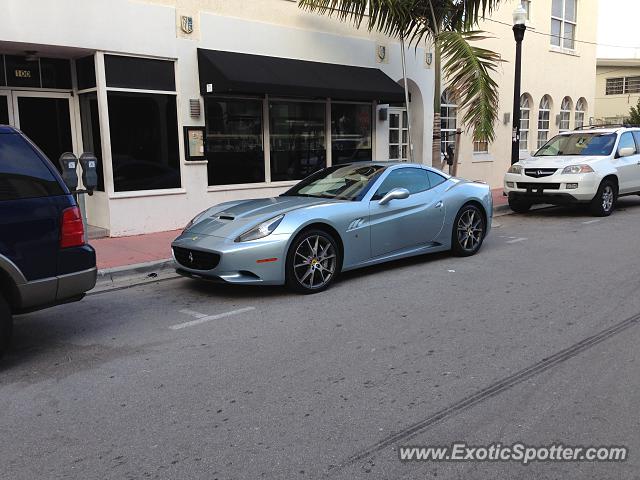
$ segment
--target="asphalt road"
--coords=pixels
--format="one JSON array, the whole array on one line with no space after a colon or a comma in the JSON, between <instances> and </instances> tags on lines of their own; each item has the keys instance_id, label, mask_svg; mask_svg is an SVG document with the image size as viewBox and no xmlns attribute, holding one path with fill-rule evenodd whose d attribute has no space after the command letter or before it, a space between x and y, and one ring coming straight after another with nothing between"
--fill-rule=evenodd
<instances>
[{"instance_id":1,"label":"asphalt road","mask_svg":"<svg viewBox=\"0 0 640 480\"><path fill-rule=\"evenodd\" d=\"M404 261L346 274L331 290L312 296L298 296L280 288L235 288L177 279L88 296L84 301L21 317L16 321L14 349L0 366L0 462L3 478L162 479L290 479L294 478L377 479L635 479L640 478L640 349L640 197L621 200L621 209L609 218L595 219L578 210L552 209L500 217L479 255L465 260L442 254ZM534 445L626 445L631 450L625 463L436 463L400 463L398 445L447 445L457 440L476 445L523 443Z\"/></svg>"}]
</instances>

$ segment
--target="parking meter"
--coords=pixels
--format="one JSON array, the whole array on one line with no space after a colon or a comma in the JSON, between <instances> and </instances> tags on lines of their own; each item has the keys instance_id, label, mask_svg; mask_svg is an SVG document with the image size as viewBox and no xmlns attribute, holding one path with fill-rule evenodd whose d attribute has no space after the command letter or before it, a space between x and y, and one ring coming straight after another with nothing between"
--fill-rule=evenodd
<instances>
[{"instance_id":1,"label":"parking meter","mask_svg":"<svg viewBox=\"0 0 640 480\"><path fill-rule=\"evenodd\" d=\"M453 146L449 144L446 148L446 153L445 157L448 165L452 166L454 162L454 150Z\"/></svg>"},{"instance_id":2,"label":"parking meter","mask_svg":"<svg viewBox=\"0 0 640 480\"><path fill-rule=\"evenodd\" d=\"M62 171L62 176L64 182L71 192L76 192L78 185L78 177L76 167L77 169L78 159L74 154L70 152L66 152L60 155L59 161Z\"/></svg>"},{"instance_id":3,"label":"parking meter","mask_svg":"<svg viewBox=\"0 0 640 480\"><path fill-rule=\"evenodd\" d=\"M98 182L97 167L98 161L96 157L93 153L85 152L80 157L80 162L82 169L82 177L83 183L88 194L92 195L97 186Z\"/></svg>"}]
</instances>

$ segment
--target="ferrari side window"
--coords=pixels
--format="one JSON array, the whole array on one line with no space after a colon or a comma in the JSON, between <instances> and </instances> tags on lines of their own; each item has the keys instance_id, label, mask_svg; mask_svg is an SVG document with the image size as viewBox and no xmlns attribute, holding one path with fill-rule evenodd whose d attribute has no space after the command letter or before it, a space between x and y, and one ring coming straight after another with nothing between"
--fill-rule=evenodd
<instances>
[{"instance_id":1,"label":"ferrari side window","mask_svg":"<svg viewBox=\"0 0 640 480\"><path fill-rule=\"evenodd\" d=\"M430 179L431 188L433 188L440 184L445 182L446 178L434 172L430 171L428 171L429 181Z\"/></svg>"},{"instance_id":2,"label":"ferrari side window","mask_svg":"<svg viewBox=\"0 0 640 480\"><path fill-rule=\"evenodd\" d=\"M405 188L412 194L428 190L430 186L427 170L411 167L406 167L391 171L374 196L372 200L379 200L390 191L396 188Z\"/></svg>"}]
</instances>

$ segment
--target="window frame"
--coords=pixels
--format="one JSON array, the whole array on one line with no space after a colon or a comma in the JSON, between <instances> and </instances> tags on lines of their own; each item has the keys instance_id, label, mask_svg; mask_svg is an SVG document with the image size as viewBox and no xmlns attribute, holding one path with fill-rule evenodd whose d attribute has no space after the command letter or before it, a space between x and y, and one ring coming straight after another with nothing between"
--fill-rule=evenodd
<instances>
[{"instance_id":1,"label":"window frame","mask_svg":"<svg viewBox=\"0 0 640 480\"><path fill-rule=\"evenodd\" d=\"M77 93L97 91L98 95L98 105L100 120L100 128L102 139L105 191L109 199L131 198L177 194L186 194L184 172L184 141L182 133L184 123L179 111L180 105L178 94L180 87L180 78L177 59L173 58L126 54L108 51L96 51L95 56L96 79L97 87L83 90ZM178 144L178 162L181 187L175 188L128 191L115 191L113 172L113 162L111 146L111 135L108 102L108 95L109 91L151 94L172 95L176 97L177 136ZM143 59L173 61L175 84L175 91L152 90L129 88L107 87L106 81L105 60L105 55L132 57Z\"/></svg>"},{"instance_id":2,"label":"window frame","mask_svg":"<svg viewBox=\"0 0 640 480\"><path fill-rule=\"evenodd\" d=\"M559 133L570 131L571 127L571 112L573 107L571 97L564 97L561 104L559 115Z\"/></svg>"},{"instance_id":3,"label":"window frame","mask_svg":"<svg viewBox=\"0 0 640 480\"><path fill-rule=\"evenodd\" d=\"M446 128L441 128L440 150L442 156L445 154L447 145L452 144L455 148L455 136L457 129L457 122L458 106L450 95L449 89L446 89L442 92L441 99L440 117L441 125L444 120L454 120L454 129ZM445 136L445 132L453 132L453 140L447 140L448 136ZM442 115L444 109L446 109L447 116Z\"/></svg>"},{"instance_id":4,"label":"window frame","mask_svg":"<svg viewBox=\"0 0 640 480\"><path fill-rule=\"evenodd\" d=\"M265 166L267 157L268 159L269 176L267 177L265 171L265 181L268 177L270 183L276 183L285 184L289 182L297 183L305 177L298 179L290 179L271 182L273 175L272 169L271 144L272 136L274 135L272 131L270 105L273 103L307 103L311 104L324 105L323 117L324 116L323 142L325 157L325 168L329 166L328 159L328 151L331 146L330 141L327 137L327 126L328 124L330 133L331 119L326 116L332 112L326 108L328 99L323 100L290 98L284 97L269 97L267 100L267 117L263 116L263 126L267 127L266 133L269 135L269 155L267 156L265 150Z\"/></svg>"},{"instance_id":5,"label":"window frame","mask_svg":"<svg viewBox=\"0 0 640 480\"><path fill-rule=\"evenodd\" d=\"M548 95L544 95L539 104L538 112L537 137L537 149L541 148L548 142L551 125L550 121L551 117L551 110L552 106L550 97ZM541 117L543 113L547 113L547 119L541 118ZM544 139L541 139L540 134L545 133ZM543 108L543 104L546 100L546 108ZM540 125L545 125L543 124L546 123L546 128L544 128Z\"/></svg>"},{"instance_id":6,"label":"window frame","mask_svg":"<svg viewBox=\"0 0 640 480\"><path fill-rule=\"evenodd\" d=\"M575 113L575 128L581 128L585 125L584 121L586 117L587 107L586 100L582 97L576 102Z\"/></svg>"},{"instance_id":7,"label":"window frame","mask_svg":"<svg viewBox=\"0 0 640 480\"><path fill-rule=\"evenodd\" d=\"M624 94L625 88L625 77L611 77L606 79L605 86L605 95L620 95Z\"/></svg>"},{"instance_id":8,"label":"window frame","mask_svg":"<svg viewBox=\"0 0 640 480\"><path fill-rule=\"evenodd\" d=\"M550 38L551 46L565 50L575 51L576 36L578 17L578 0L557 0L557 1L561 2L562 16L560 17L553 14L553 4L556 0L552 0L551 11L551 25L552 25ZM570 20L566 18L566 8L567 2L574 2L574 20ZM560 29L559 36L553 35L553 22L555 21L560 22ZM571 37L566 37L566 24L572 25L573 29L573 33ZM554 39L558 38L558 44L554 44ZM570 46L566 45L567 40L570 40Z\"/></svg>"},{"instance_id":9,"label":"window frame","mask_svg":"<svg viewBox=\"0 0 640 480\"><path fill-rule=\"evenodd\" d=\"M526 94L522 94L520 101L520 131L519 150L529 152L529 139L531 115L531 102L529 96ZM523 123L526 122L526 128L523 128ZM524 143L525 149L522 148ZM526 119L524 113L524 112L526 112Z\"/></svg>"}]
</instances>

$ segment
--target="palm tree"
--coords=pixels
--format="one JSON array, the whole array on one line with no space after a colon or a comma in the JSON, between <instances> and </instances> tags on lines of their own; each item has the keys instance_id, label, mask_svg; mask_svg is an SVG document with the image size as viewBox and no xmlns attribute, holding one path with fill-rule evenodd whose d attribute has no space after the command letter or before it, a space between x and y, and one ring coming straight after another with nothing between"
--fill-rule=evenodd
<instances>
[{"instance_id":1,"label":"palm tree","mask_svg":"<svg viewBox=\"0 0 640 480\"><path fill-rule=\"evenodd\" d=\"M494 125L498 114L498 86L491 76L501 61L500 56L496 53L473 44L488 37L482 32L476 30L478 21L493 11L501 0L299 0L299 7L309 11L335 17L341 20L353 23L359 29L364 23L369 31L376 30L401 41L403 57L405 53L404 42L417 46L429 42L434 46L435 89L434 94L434 126L433 159L440 159L440 139L441 79L443 75L448 80L448 88L464 113L462 121L467 130L473 130L473 140L491 142L495 137ZM406 76L403 71L406 95Z\"/></svg>"}]
</instances>

